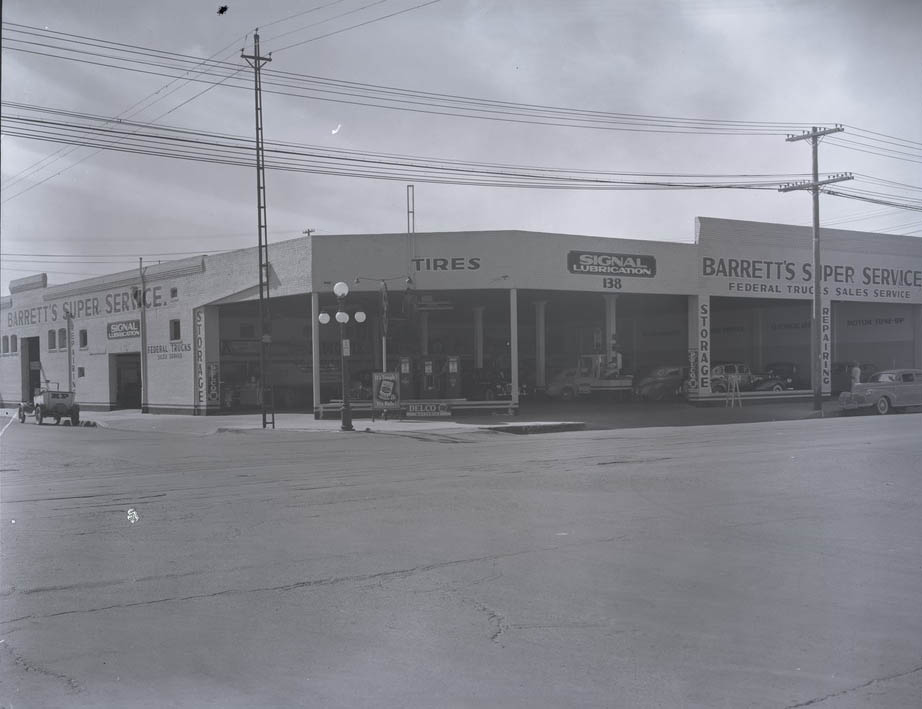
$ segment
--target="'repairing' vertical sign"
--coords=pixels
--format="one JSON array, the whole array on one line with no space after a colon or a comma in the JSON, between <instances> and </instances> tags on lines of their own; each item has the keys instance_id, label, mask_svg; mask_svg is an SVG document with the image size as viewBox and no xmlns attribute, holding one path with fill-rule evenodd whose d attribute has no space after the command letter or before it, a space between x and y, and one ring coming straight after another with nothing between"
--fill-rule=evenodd
<instances>
[{"instance_id":1,"label":"'repairing' vertical sign","mask_svg":"<svg viewBox=\"0 0 922 709\"><path fill-rule=\"evenodd\" d=\"M697 380L699 393L711 393L710 370L710 303L708 297L699 297L697 318L698 322L697 335L698 346L697 367Z\"/></svg>"},{"instance_id":2,"label":"'repairing' vertical sign","mask_svg":"<svg viewBox=\"0 0 922 709\"><path fill-rule=\"evenodd\" d=\"M821 337L821 390L823 394L831 393L831 307L828 301L821 305L821 325L820 329Z\"/></svg>"}]
</instances>

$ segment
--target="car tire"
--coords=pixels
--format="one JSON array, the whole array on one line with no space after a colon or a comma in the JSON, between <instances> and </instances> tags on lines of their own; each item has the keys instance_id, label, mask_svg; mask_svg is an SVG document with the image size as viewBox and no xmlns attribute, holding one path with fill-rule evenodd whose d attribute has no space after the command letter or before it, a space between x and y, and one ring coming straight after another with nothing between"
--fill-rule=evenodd
<instances>
[{"instance_id":1,"label":"car tire","mask_svg":"<svg viewBox=\"0 0 922 709\"><path fill-rule=\"evenodd\" d=\"M881 415L885 415L889 413L891 409L891 405L889 399L885 396L881 396L878 400L875 405L875 410L877 414Z\"/></svg>"},{"instance_id":2,"label":"car tire","mask_svg":"<svg viewBox=\"0 0 922 709\"><path fill-rule=\"evenodd\" d=\"M20 406L18 410L18 419L20 423L24 423L26 419L26 417L25 410Z\"/></svg>"},{"instance_id":3,"label":"car tire","mask_svg":"<svg viewBox=\"0 0 922 709\"><path fill-rule=\"evenodd\" d=\"M55 418L54 419L55 425L59 425L61 421L61 416L57 415L53 417Z\"/></svg>"},{"instance_id":4,"label":"car tire","mask_svg":"<svg viewBox=\"0 0 922 709\"><path fill-rule=\"evenodd\" d=\"M727 389L725 384L716 384L712 386L712 391L715 393L726 393Z\"/></svg>"},{"instance_id":5,"label":"car tire","mask_svg":"<svg viewBox=\"0 0 922 709\"><path fill-rule=\"evenodd\" d=\"M43 421L43 414L41 406L37 406L34 413L36 422L39 425L41 425Z\"/></svg>"},{"instance_id":6,"label":"car tire","mask_svg":"<svg viewBox=\"0 0 922 709\"><path fill-rule=\"evenodd\" d=\"M567 402L574 400L575 396L575 391L570 387L565 387L561 392L560 399Z\"/></svg>"},{"instance_id":7,"label":"car tire","mask_svg":"<svg viewBox=\"0 0 922 709\"><path fill-rule=\"evenodd\" d=\"M780 392L784 391L784 387L781 383L776 383L771 387L771 391L774 392Z\"/></svg>"},{"instance_id":8,"label":"car tire","mask_svg":"<svg viewBox=\"0 0 922 709\"><path fill-rule=\"evenodd\" d=\"M80 420L79 409L75 408L72 412L70 417L72 426L79 426Z\"/></svg>"}]
</instances>

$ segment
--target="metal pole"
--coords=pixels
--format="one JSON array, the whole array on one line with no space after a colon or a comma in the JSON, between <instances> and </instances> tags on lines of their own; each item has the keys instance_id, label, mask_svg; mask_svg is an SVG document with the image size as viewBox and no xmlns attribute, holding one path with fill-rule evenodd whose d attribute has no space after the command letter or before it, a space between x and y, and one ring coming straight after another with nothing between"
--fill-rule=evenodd
<instances>
[{"instance_id":1,"label":"metal pole","mask_svg":"<svg viewBox=\"0 0 922 709\"><path fill-rule=\"evenodd\" d=\"M271 385L271 320L269 300L269 272L267 219L261 90L261 66L265 63L271 61L271 54L265 58L260 55L258 28L254 34L254 55L240 54L254 70L256 138L258 236L259 300L260 341L259 348L259 385L258 394L262 418L262 427L266 428L268 422L275 429L275 414L274 391Z\"/></svg>"},{"instance_id":2,"label":"metal pole","mask_svg":"<svg viewBox=\"0 0 922 709\"><path fill-rule=\"evenodd\" d=\"M147 331L146 308L144 296L145 294L145 288L143 264L143 258L139 258L139 267L140 287L139 298L141 310L140 344L141 384L141 413L149 413L148 392L147 351Z\"/></svg>"},{"instance_id":3,"label":"metal pole","mask_svg":"<svg viewBox=\"0 0 922 709\"><path fill-rule=\"evenodd\" d=\"M342 393L341 426L341 431L353 431L354 429L352 422L351 410L348 386L349 382L348 359L346 352L346 327L345 323L340 323L341 351ZM343 299L340 299L340 310L345 312Z\"/></svg>"},{"instance_id":4,"label":"metal pole","mask_svg":"<svg viewBox=\"0 0 922 709\"><path fill-rule=\"evenodd\" d=\"M414 185L407 185L407 230L410 234L415 233L415 202Z\"/></svg>"}]
</instances>

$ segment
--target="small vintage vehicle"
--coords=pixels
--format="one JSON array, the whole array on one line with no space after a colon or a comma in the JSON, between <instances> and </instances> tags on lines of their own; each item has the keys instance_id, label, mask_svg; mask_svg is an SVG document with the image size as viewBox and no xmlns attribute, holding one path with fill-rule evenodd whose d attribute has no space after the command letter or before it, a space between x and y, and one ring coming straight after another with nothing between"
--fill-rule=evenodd
<instances>
[{"instance_id":1,"label":"small vintage vehicle","mask_svg":"<svg viewBox=\"0 0 922 709\"><path fill-rule=\"evenodd\" d=\"M32 402L22 402L18 408L18 418L21 423L25 422L27 415L34 415L36 423L41 425L46 418L53 418L56 425L64 418L69 418L73 426L79 425L80 419L79 406L74 401L75 395L73 391L62 391L50 388L46 382L46 387L37 389Z\"/></svg>"},{"instance_id":2,"label":"small vintage vehicle","mask_svg":"<svg viewBox=\"0 0 922 709\"><path fill-rule=\"evenodd\" d=\"M809 381L805 381L800 375L800 370L797 364L793 362L773 362L765 365L765 370L769 379L777 379L784 385L783 389L809 389Z\"/></svg>"},{"instance_id":3,"label":"small vintage vehicle","mask_svg":"<svg viewBox=\"0 0 922 709\"><path fill-rule=\"evenodd\" d=\"M749 391L753 389L760 378L752 372L748 364L736 362L718 362L711 368L711 390L716 393L726 393L730 385L731 377L736 376L740 391Z\"/></svg>"},{"instance_id":4,"label":"small vintage vehicle","mask_svg":"<svg viewBox=\"0 0 922 709\"><path fill-rule=\"evenodd\" d=\"M868 382L853 384L851 392L842 392L838 398L844 413L861 409L871 409L882 415L886 414L895 409L901 409L914 406L922 406L922 369L895 369L882 371L871 375Z\"/></svg>"},{"instance_id":5,"label":"small vintage vehicle","mask_svg":"<svg viewBox=\"0 0 922 709\"><path fill-rule=\"evenodd\" d=\"M785 379L772 372L764 373L759 373L752 371L748 364L737 362L719 362L712 368L711 381L711 390L716 393L726 393L730 385L731 377L735 377L740 391L767 391L780 392L790 387Z\"/></svg>"},{"instance_id":6,"label":"small vintage vehicle","mask_svg":"<svg viewBox=\"0 0 922 709\"><path fill-rule=\"evenodd\" d=\"M545 390L547 396L567 401L573 400L578 396L585 396L596 393L607 393L629 399L632 395L634 379L632 374L623 373L618 365L603 354L580 355L576 367L565 369L551 379Z\"/></svg>"},{"instance_id":7,"label":"small vintage vehicle","mask_svg":"<svg viewBox=\"0 0 922 709\"><path fill-rule=\"evenodd\" d=\"M679 365L661 365L639 380L634 387L634 399L648 401L659 401L678 398L682 396L685 390L685 385L689 371L687 366Z\"/></svg>"}]
</instances>

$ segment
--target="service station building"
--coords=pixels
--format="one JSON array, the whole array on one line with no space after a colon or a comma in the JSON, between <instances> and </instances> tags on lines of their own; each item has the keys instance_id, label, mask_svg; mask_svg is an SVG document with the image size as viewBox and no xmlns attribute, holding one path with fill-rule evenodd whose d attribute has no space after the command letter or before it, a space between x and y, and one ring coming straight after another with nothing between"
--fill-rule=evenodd
<instances>
[{"instance_id":1,"label":"service station building","mask_svg":"<svg viewBox=\"0 0 922 709\"><path fill-rule=\"evenodd\" d=\"M639 375L661 365L688 367L686 394L691 401L712 399L711 368L718 362L739 362L758 372L771 362L789 363L806 375L798 389L775 393L779 396L808 396L811 387L812 237L811 228L700 217L695 222L695 244L513 231L395 234L313 235L268 246L271 338L268 372L276 411L319 411L342 396L340 377L341 345L339 326L320 325L319 314L338 309L332 286L340 280L350 285L345 307L369 314L364 323L348 323L349 369L357 387L370 383L372 371L399 372L402 400L452 401L459 409L484 399L484 372L502 372L511 383L508 409L517 407L520 382L541 392L555 374L589 353L620 360L623 371ZM206 255L49 287L45 273L13 281L0 306L0 406L15 406L49 381L74 392L84 410L142 407L142 394L149 412L208 414L260 408L260 333L257 248ZM831 394L836 363L857 362L877 368L922 367L922 238L822 229L821 387Z\"/></svg>"}]
</instances>

